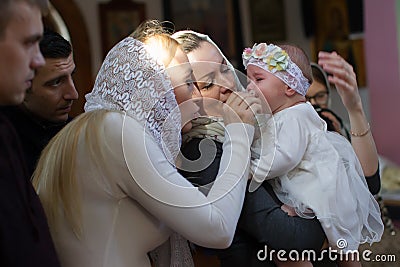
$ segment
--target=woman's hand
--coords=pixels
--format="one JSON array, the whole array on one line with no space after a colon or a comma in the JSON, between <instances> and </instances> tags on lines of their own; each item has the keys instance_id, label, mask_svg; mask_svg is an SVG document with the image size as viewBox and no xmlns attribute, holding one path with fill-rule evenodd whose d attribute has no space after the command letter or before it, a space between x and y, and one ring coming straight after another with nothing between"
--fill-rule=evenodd
<instances>
[{"instance_id":1,"label":"woman's hand","mask_svg":"<svg viewBox=\"0 0 400 267\"><path fill-rule=\"evenodd\" d=\"M356 75L352 66L345 60L339 55L335 52L325 52L321 51L318 55L319 58L318 63L329 74L328 78L329 82L334 83L339 94L346 109L350 112L354 111L358 111L362 109L362 105L361 98L359 94L358 89Z\"/></svg>"},{"instance_id":2,"label":"woman's hand","mask_svg":"<svg viewBox=\"0 0 400 267\"><path fill-rule=\"evenodd\" d=\"M345 107L349 115L350 127L350 131L356 133L366 133L360 137L354 137L358 135L353 135L351 142L354 149L361 164L365 176L373 176L376 172L379 164L377 151L373 137L371 133L367 119L364 112L357 85L356 76L354 72L353 67L335 52L330 53L324 52L319 52L319 59L318 63L330 74L328 78L331 83L334 83Z\"/></svg>"},{"instance_id":3,"label":"woman's hand","mask_svg":"<svg viewBox=\"0 0 400 267\"><path fill-rule=\"evenodd\" d=\"M329 112L324 111L320 113L327 118L332 122L332 126L333 126L335 131L341 134L342 134L342 126L338 119L331 113Z\"/></svg>"},{"instance_id":4,"label":"woman's hand","mask_svg":"<svg viewBox=\"0 0 400 267\"><path fill-rule=\"evenodd\" d=\"M255 120L254 118L255 114L260 113L261 109L261 104L260 100L256 97L247 92L232 92L225 104L223 108L224 114L223 116L225 125L232 123L239 122L254 125Z\"/></svg>"},{"instance_id":5,"label":"woman's hand","mask_svg":"<svg viewBox=\"0 0 400 267\"><path fill-rule=\"evenodd\" d=\"M293 216L297 216L297 214L294 208L285 204L284 203L281 207L281 209L285 212L290 216L295 217Z\"/></svg>"}]
</instances>

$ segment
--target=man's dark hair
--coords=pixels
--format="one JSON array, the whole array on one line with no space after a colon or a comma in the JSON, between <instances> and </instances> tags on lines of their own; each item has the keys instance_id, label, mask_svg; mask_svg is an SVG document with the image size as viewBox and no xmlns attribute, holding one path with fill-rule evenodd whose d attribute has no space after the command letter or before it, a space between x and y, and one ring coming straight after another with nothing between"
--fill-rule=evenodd
<instances>
[{"instance_id":1,"label":"man's dark hair","mask_svg":"<svg viewBox=\"0 0 400 267\"><path fill-rule=\"evenodd\" d=\"M49 0L1 0L0 3L0 38L3 36L4 32L9 21L11 17L15 15L17 11L14 7L14 4L20 2L25 2L32 6L36 6L37 7L41 10L42 14L42 15L46 15L48 11Z\"/></svg>"},{"instance_id":2,"label":"man's dark hair","mask_svg":"<svg viewBox=\"0 0 400 267\"><path fill-rule=\"evenodd\" d=\"M45 29L42 40L40 42L39 47L40 45L40 50L43 55L44 58L67 58L72 52L72 47L70 43L63 37L58 33L54 31L49 29Z\"/></svg>"}]
</instances>

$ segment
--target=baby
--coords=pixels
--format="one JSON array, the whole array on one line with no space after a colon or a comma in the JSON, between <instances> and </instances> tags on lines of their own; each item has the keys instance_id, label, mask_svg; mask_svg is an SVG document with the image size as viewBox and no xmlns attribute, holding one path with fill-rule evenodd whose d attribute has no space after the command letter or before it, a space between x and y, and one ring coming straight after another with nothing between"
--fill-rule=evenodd
<instances>
[{"instance_id":1,"label":"baby","mask_svg":"<svg viewBox=\"0 0 400 267\"><path fill-rule=\"evenodd\" d=\"M300 48L290 45L277 45L261 43L245 49L242 56L249 83L247 89L253 91L268 102L272 115L260 128L261 135L253 144L251 168L253 175L249 190L254 190L266 179L273 187L275 192L288 212L306 218L318 218L326 234L330 247L336 250L343 255L357 249L360 243L379 241L384 229L381 219L379 206L369 191L359 162L350 143L342 136L333 132L328 132L325 121L320 118L310 103L306 101L305 96L312 80L312 75L309 59ZM339 261L340 265L360 266L360 263L355 261L349 262Z\"/></svg>"}]
</instances>

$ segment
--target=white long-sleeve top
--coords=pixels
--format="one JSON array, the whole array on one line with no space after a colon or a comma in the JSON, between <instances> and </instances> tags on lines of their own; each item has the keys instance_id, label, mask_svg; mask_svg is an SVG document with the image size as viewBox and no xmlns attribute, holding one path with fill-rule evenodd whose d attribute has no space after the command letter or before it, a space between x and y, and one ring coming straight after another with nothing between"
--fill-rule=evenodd
<instances>
[{"instance_id":1,"label":"white long-sleeve top","mask_svg":"<svg viewBox=\"0 0 400 267\"><path fill-rule=\"evenodd\" d=\"M83 136L79 138L77 161L77 179L79 183L79 195L82 200L82 212L83 234L80 240L75 236L68 224L64 221L51 230L62 267L91 267L110 266L117 267L150 266L147 253L166 241L173 230L190 241L202 246L220 248L228 247L232 240L243 202L250 158L250 146L254 131L253 125L235 123L226 126L226 137L219 175L207 197L191 185L167 160L159 147L149 135L144 132L143 127L135 120L127 116L125 120L121 113L108 113L103 122L98 122L97 127L104 127L106 144L98 144L108 147L107 158L102 166L96 166L90 158L89 150L85 145ZM41 198L46 198L46 192L40 192Z\"/></svg>"}]
</instances>

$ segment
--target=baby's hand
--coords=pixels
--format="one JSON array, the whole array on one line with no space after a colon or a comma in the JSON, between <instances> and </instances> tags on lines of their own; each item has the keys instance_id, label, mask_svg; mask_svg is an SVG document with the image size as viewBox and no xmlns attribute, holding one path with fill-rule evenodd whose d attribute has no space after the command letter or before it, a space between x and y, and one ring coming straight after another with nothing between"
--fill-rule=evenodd
<instances>
[{"instance_id":1,"label":"baby's hand","mask_svg":"<svg viewBox=\"0 0 400 267\"><path fill-rule=\"evenodd\" d=\"M260 100L257 98L246 92L232 92L230 96L226 102L223 108L224 114L223 116L225 125L236 122L240 122L249 124L254 126L255 120L255 115L260 113L261 109Z\"/></svg>"},{"instance_id":2,"label":"baby's hand","mask_svg":"<svg viewBox=\"0 0 400 267\"><path fill-rule=\"evenodd\" d=\"M297 216L297 215L294 208L289 206L285 204L284 203L281 207L282 210L286 212L289 216L293 216L291 217Z\"/></svg>"}]
</instances>

